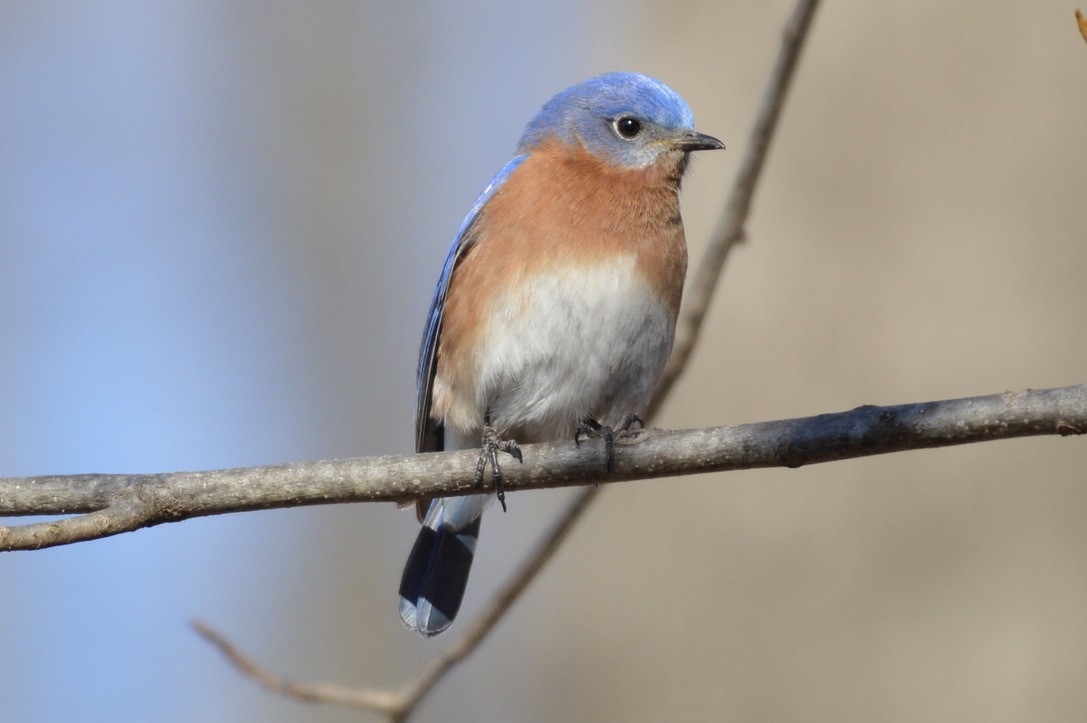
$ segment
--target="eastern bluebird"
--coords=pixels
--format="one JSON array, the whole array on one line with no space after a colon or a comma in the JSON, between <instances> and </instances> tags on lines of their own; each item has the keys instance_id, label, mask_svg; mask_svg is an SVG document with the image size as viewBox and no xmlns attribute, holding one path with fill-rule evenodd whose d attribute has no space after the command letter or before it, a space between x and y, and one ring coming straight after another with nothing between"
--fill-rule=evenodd
<instances>
[{"instance_id":1,"label":"eastern bluebird","mask_svg":"<svg viewBox=\"0 0 1087 723\"><path fill-rule=\"evenodd\" d=\"M658 80L635 73L609 73L585 81L555 95L528 124L514 156L479 195L461 226L447 257L432 302L420 352L415 423L417 452L482 447L476 477L479 485L489 463L499 498L505 506L497 455L500 450L520 459L518 444L603 435L610 455L613 430L624 431L646 407L671 350L688 260L677 194L691 151L725 148L718 139L694 131L692 112L679 95ZM399 591L399 613L405 625L428 637L448 628L461 605L484 511L495 494L442 498L418 503L423 526L407 561Z\"/></svg>"}]
</instances>

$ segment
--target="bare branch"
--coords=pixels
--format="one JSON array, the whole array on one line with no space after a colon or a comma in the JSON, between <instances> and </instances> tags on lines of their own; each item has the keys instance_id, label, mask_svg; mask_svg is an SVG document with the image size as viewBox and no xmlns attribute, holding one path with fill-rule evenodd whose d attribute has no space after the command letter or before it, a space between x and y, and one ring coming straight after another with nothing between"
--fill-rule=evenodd
<instances>
[{"instance_id":1,"label":"bare branch","mask_svg":"<svg viewBox=\"0 0 1087 723\"><path fill-rule=\"evenodd\" d=\"M525 464L507 467L506 491L572 486L762 467L787 467L915 449L1046 434L1083 434L1087 429L1087 385L1046 390L1032 390L955 400L882 407L866 406L850 411L796 419L680 431L647 430L617 445L612 472L606 474L603 442L525 445ZM104 537L144 527L211 514L345 502L403 501L415 498L479 493L473 482L477 451L465 451L346 459L200 472L145 475L82 475L0 479L0 515L89 513L49 522L0 527L0 551L35 549Z\"/></svg>"},{"instance_id":2,"label":"bare branch","mask_svg":"<svg viewBox=\"0 0 1087 723\"><path fill-rule=\"evenodd\" d=\"M1081 435L1087 433L1087 385L1044 390L1031 390L955 400L882 407L864 406L850 411L797 419L686 431L649 430L616 449L615 473L607 481L669 476L684 473L782 466L789 467L909 450L1038 435ZM397 691L354 689L326 683L299 683L266 671L205 624L194 622L195 629L222 652L234 666L268 690L308 701L338 704L384 712L393 721L404 721L442 677L477 648L556 551L598 493L598 487L588 485L577 494L564 513L453 645L436 658L417 680ZM506 483L508 490L577 484L588 468L594 478L602 469L601 449L593 450L584 461L576 448L568 444L525 446L525 465L510 469ZM422 455L432 460L438 478L447 473L441 458L465 457L463 464L453 465L470 471L475 452ZM444 481L419 480L428 489Z\"/></svg>"},{"instance_id":3,"label":"bare branch","mask_svg":"<svg viewBox=\"0 0 1087 723\"><path fill-rule=\"evenodd\" d=\"M646 414L651 419L684 370L700 336L701 329L721 276L723 268L731 249L746 237L745 227L758 181L806 38L819 0L799 0L783 31L782 43L737 176L716 231L709 244L691 282L677 327L674 349L658 386L654 401Z\"/></svg>"},{"instance_id":4,"label":"bare branch","mask_svg":"<svg viewBox=\"0 0 1087 723\"><path fill-rule=\"evenodd\" d=\"M392 715L404 706L403 696L390 691L348 688L334 684L320 683L313 684L299 683L268 672L204 622L198 620L191 623L194 630L215 647L240 671L253 679L267 690L310 702L334 703L355 707L371 709Z\"/></svg>"}]
</instances>

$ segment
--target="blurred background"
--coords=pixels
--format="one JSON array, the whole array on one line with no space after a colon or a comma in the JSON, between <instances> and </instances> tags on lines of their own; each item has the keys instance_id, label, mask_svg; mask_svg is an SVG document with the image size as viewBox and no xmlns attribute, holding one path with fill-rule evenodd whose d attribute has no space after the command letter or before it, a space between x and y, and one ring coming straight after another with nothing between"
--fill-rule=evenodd
<instances>
[{"instance_id":1,"label":"blurred background","mask_svg":"<svg viewBox=\"0 0 1087 723\"><path fill-rule=\"evenodd\" d=\"M0 476L94 472L160 472L411 451L416 350L432 289L452 236L479 190L511 154L523 125L553 92L606 69L638 70L660 77L687 98L702 130L726 140L728 152L697 157L683 195L692 262L700 258L742 154L791 2L472 2L175 3L6 1L0 12ZM1087 442L1048 437L904 454L791 470L762 470L610 487L547 570L476 655L447 678L419 710L419 720L1084 720L1087 710ZM749 222L750 241L734 253L693 364L656 424L695 427L1087 382L1087 198L1087 45L1077 33L1071 4L1054 0L884 3L838 0L820 8ZM357 721L377 716L274 697L239 675L187 627L198 616L271 669L298 679L394 687L413 677L453 635L425 642L401 627L393 604L402 564L417 529L412 515L386 504L238 514L190 521L68 547L0 557L0 720ZM463 614L467 619L520 559L570 491L513 494L508 515L489 514Z\"/></svg>"}]
</instances>

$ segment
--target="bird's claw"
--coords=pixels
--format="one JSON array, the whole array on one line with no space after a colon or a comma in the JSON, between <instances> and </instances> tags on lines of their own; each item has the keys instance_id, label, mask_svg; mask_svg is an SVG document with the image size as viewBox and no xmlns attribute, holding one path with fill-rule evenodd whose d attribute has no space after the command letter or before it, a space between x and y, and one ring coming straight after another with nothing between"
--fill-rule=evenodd
<instances>
[{"instance_id":1,"label":"bird's claw","mask_svg":"<svg viewBox=\"0 0 1087 723\"><path fill-rule=\"evenodd\" d=\"M502 439L490 424L486 423L483 430L482 443L475 476L475 483L477 487L482 487L487 466L490 465L492 481L498 500L505 512L507 508L505 500L504 479L498 459L498 452L504 452L508 454L519 462L523 464L523 455L517 442L511 439Z\"/></svg>"},{"instance_id":2,"label":"bird's claw","mask_svg":"<svg viewBox=\"0 0 1087 723\"><path fill-rule=\"evenodd\" d=\"M574 436L575 445L580 446L581 438L588 439L603 438L605 447L606 463L606 468L609 473L613 470L614 456L614 446L616 438L622 438L637 433L632 429L636 426L640 429L644 429L644 423L640 416L632 413L627 415L619 426L615 428L602 425L594 419L587 418L576 428Z\"/></svg>"}]
</instances>

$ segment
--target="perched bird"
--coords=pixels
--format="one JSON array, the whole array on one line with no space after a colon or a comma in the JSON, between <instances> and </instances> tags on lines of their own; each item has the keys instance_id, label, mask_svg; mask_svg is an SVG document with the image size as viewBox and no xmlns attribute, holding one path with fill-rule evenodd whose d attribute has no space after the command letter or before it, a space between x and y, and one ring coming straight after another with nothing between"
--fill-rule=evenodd
<instances>
[{"instance_id":1,"label":"perched bird","mask_svg":"<svg viewBox=\"0 0 1087 723\"><path fill-rule=\"evenodd\" d=\"M621 432L646 408L671 350L688 260L677 194L691 151L724 149L723 142L694 130L692 112L680 96L660 81L636 73L610 73L588 79L555 95L528 124L514 156L479 195L460 228L445 263L432 302L421 348L417 375L416 448L418 452L482 447L475 481L481 486L488 464L504 509L498 452L521 458L517 443L580 439L581 435L605 437L610 461L613 430ZM460 607L477 541L482 513L496 495L479 494L420 502L422 528L406 564L399 591L399 613L404 624L426 637L449 627Z\"/></svg>"}]
</instances>

